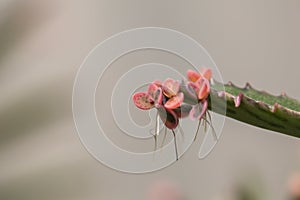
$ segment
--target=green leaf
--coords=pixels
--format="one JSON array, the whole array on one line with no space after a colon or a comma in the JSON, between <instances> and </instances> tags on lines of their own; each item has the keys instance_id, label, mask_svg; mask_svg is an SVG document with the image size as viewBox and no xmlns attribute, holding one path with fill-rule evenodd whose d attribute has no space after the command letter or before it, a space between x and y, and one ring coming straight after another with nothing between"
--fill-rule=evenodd
<instances>
[{"instance_id":1,"label":"green leaf","mask_svg":"<svg viewBox=\"0 0 300 200\"><path fill-rule=\"evenodd\" d=\"M253 88L247 83L244 88L239 88L230 82L224 85L215 81L214 82L211 87L210 100L210 105L212 101L214 103L209 108L218 113L223 114L224 106L224 101L226 98L226 116L255 126L300 138L300 102L284 94L277 96L275 96L263 91L259 91Z\"/></svg>"}]
</instances>

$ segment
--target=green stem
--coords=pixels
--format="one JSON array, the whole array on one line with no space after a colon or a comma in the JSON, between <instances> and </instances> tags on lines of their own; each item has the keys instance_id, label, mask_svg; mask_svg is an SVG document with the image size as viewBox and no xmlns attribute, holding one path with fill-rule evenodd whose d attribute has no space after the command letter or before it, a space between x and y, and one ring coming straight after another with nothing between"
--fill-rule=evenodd
<instances>
[{"instance_id":1,"label":"green stem","mask_svg":"<svg viewBox=\"0 0 300 200\"><path fill-rule=\"evenodd\" d=\"M209 103L209 109L220 114L225 114L224 109L225 99L226 101L226 116L237 120L243 122L262 128L274 131L288 135L300 138L300 101L291 98L284 94L277 96L275 96L263 91L260 91L253 89L248 82L244 88L240 88L230 83L224 85L217 82L215 82L212 86Z\"/></svg>"}]
</instances>

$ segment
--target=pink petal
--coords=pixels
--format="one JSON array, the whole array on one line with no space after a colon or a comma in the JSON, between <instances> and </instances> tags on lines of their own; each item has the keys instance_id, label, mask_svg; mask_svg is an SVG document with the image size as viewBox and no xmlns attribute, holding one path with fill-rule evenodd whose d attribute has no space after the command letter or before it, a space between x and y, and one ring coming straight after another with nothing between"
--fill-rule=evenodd
<instances>
[{"instance_id":1,"label":"pink petal","mask_svg":"<svg viewBox=\"0 0 300 200\"><path fill-rule=\"evenodd\" d=\"M162 86L163 90L163 93L169 98L170 98L176 95L178 92L180 88L180 84L179 81L176 81L172 79L166 79L163 84Z\"/></svg>"},{"instance_id":2,"label":"pink petal","mask_svg":"<svg viewBox=\"0 0 300 200\"><path fill-rule=\"evenodd\" d=\"M174 109L179 107L182 103L184 99L184 96L182 92L179 93L175 96L169 99L164 105L165 108L168 109Z\"/></svg>"},{"instance_id":3,"label":"pink petal","mask_svg":"<svg viewBox=\"0 0 300 200\"><path fill-rule=\"evenodd\" d=\"M187 72L187 76L188 80L192 82L196 82L201 76L201 74L197 72L192 70L188 70Z\"/></svg>"},{"instance_id":4,"label":"pink petal","mask_svg":"<svg viewBox=\"0 0 300 200\"><path fill-rule=\"evenodd\" d=\"M148 110L154 107L154 105L152 101L150 99L148 94L144 92L138 92L133 95L133 101L135 105L139 108L143 110Z\"/></svg>"},{"instance_id":5,"label":"pink petal","mask_svg":"<svg viewBox=\"0 0 300 200\"><path fill-rule=\"evenodd\" d=\"M191 110L189 115L190 119L195 120L200 120L203 116L207 110L208 106L208 102L206 101L202 102L204 103L199 103L193 106L193 108Z\"/></svg>"}]
</instances>

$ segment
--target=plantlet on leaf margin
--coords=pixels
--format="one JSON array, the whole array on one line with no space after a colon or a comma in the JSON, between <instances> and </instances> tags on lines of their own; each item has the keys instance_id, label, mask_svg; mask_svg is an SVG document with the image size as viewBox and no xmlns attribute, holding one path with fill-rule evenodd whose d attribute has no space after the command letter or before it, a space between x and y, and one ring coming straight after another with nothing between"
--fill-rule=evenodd
<instances>
[{"instance_id":1,"label":"plantlet on leaf margin","mask_svg":"<svg viewBox=\"0 0 300 200\"><path fill-rule=\"evenodd\" d=\"M199 120L198 127L195 136L194 140L196 140L197 135L199 131L201 120L203 120L205 128L205 132L206 130L206 124L210 124L209 125L212 129L215 140L217 140L217 136L214 129L212 125L211 116L208 110L208 97L210 93L210 81L212 77L212 73L211 69L206 68L202 70L202 74L192 70L188 70L187 73L188 80L186 90L187 91L187 95L191 99L196 103L191 110L189 115L191 120ZM208 120L207 118L207 114L209 118Z\"/></svg>"},{"instance_id":2,"label":"plantlet on leaf margin","mask_svg":"<svg viewBox=\"0 0 300 200\"><path fill-rule=\"evenodd\" d=\"M155 81L148 86L148 92L138 92L133 95L133 101L137 107L144 110L148 110L152 108L156 108L158 112L158 115L164 123L166 127L172 131L174 138L176 154L176 158L178 159L178 154L177 149L176 138L174 130L179 124L179 118L182 116L177 113L181 113L180 108L182 104L184 97L183 93L179 92L180 86L179 82L171 79L167 79L162 83L159 81ZM156 119L156 126L154 136L156 142L156 138L158 135L160 130L158 127L159 123Z\"/></svg>"},{"instance_id":3,"label":"plantlet on leaf margin","mask_svg":"<svg viewBox=\"0 0 300 200\"><path fill-rule=\"evenodd\" d=\"M157 80L149 84L147 92L138 92L133 95L133 101L136 106L137 107L143 110L148 110L153 108L157 108L157 116L154 136L156 148L157 140L156 138L159 134L160 129L159 126L159 117L163 122L166 128L172 131L174 139L176 158L178 161L178 154L175 130L179 124L179 119L189 116L193 120L199 120L199 124L195 136L195 140L199 129L199 128L202 119L206 127L207 122L212 128L214 132L211 122L211 117L208 111L208 102L207 100L210 93L210 81L212 73L210 69L204 69L201 74L192 70L188 70L187 74L188 80L187 82L183 81L180 83L179 81L168 78L163 82ZM208 112L209 120L206 117Z\"/></svg>"}]
</instances>

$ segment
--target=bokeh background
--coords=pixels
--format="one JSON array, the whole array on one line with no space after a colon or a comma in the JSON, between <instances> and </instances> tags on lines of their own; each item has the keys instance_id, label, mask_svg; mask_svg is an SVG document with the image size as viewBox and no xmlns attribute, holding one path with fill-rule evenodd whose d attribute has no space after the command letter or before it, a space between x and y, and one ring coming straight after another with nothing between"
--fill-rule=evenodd
<instances>
[{"instance_id":1,"label":"bokeh background","mask_svg":"<svg viewBox=\"0 0 300 200\"><path fill-rule=\"evenodd\" d=\"M300 17L300 0L262 0L242 1L238 0L160 1L128 0L124 1L104 0L64 0L0 0L0 200L53 200L146 199L145 193L152 184L161 179L167 179L176 182L189 199L226 200L258 199L283 200L289 199L288 188L288 179L300 169L300 140L246 125L230 119L226 119L222 137L212 154L204 160L197 160L198 145L194 145L180 161L162 171L141 175L131 175L114 171L104 166L90 156L81 144L76 132L72 117L72 88L76 73L88 52L97 44L113 34L132 28L148 26L156 26L174 29L191 36L206 48L218 66L226 83L229 79L241 87L249 80L257 89L263 89L275 94L285 91L289 96L300 99L299 87Z\"/></svg>"}]
</instances>

